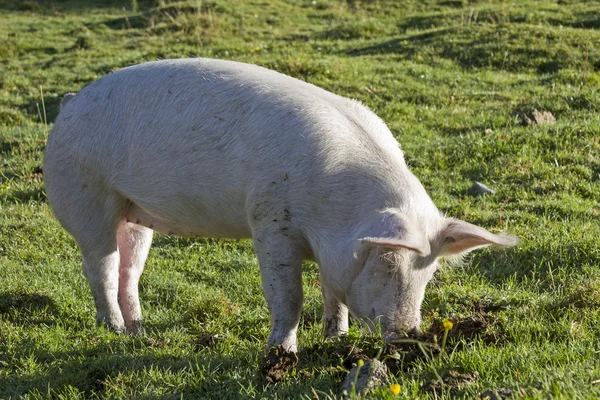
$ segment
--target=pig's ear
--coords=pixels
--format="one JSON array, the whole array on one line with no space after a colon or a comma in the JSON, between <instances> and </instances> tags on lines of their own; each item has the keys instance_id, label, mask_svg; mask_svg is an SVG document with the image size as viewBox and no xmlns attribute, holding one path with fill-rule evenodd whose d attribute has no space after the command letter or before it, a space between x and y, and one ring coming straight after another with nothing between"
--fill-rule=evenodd
<instances>
[{"instance_id":1,"label":"pig's ear","mask_svg":"<svg viewBox=\"0 0 600 400\"><path fill-rule=\"evenodd\" d=\"M482 228L472 224L459 220L447 219L445 225L440 234L441 246L439 256L450 256L468 252L477 248L486 246L509 247L516 245L519 241L517 237L505 234L493 234Z\"/></svg>"},{"instance_id":2,"label":"pig's ear","mask_svg":"<svg viewBox=\"0 0 600 400\"><path fill-rule=\"evenodd\" d=\"M382 211L370 218L367 223L358 235L359 241L362 246L372 246L389 249L407 249L415 252L422 256L426 256L431 253L429 241L419 227L409 216L404 214L397 209L390 208Z\"/></svg>"},{"instance_id":3,"label":"pig's ear","mask_svg":"<svg viewBox=\"0 0 600 400\"><path fill-rule=\"evenodd\" d=\"M358 240L364 244L370 245L383 248L398 249L402 248L414 251L421 256L426 256L430 254L430 249L429 242L426 240L412 237L402 238L367 237Z\"/></svg>"}]
</instances>

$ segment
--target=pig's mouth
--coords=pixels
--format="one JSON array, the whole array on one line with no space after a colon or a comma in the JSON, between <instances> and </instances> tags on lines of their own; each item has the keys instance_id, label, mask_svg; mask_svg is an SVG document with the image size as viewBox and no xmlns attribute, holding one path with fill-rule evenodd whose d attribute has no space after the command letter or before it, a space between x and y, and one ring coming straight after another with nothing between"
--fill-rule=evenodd
<instances>
[{"instance_id":1,"label":"pig's mouth","mask_svg":"<svg viewBox=\"0 0 600 400\"><path fill-rule=\"evenodd\" d=\"M372 320L363 316L363 318L359 318L368 329L372 332L380 331L382 338L386 344L392 344L392 343L404 340L418 340L421 336L418 327L412 328L398 328L398 326L391 321L387 325L384 317L379 317Z\"/></svg>"}]
</instances>

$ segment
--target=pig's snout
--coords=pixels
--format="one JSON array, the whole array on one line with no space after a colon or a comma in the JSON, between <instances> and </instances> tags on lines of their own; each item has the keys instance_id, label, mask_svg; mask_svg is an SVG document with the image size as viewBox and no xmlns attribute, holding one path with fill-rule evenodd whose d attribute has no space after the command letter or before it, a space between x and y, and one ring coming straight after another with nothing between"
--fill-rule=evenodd
<instances>
[{"instance_id":1,"label":"pig's snout","mask_svg":"<svg viewBox=\"0 0 600 400\"><path fill-rule=\"evenodd\" d=\"M386 343L392 343L392 342L404 339L415 339L419 337L420 319L420 315L407 315L404 313L398 313L390 322L388 326L389 330L386 330L383 334L383 338Z\"/></svg>"},{"instance_id":2,"label":"pig's snout","mask_svg":"<svg viewBox=\"0 0 600 400\"><path fill-rule=\"evenodd\" d=\"M404 330L397 331L393 331L383 335L383 339L386 344L391 344L399 341L405 339L419 339L419 329L415 328L408 331Z\"/></svg>"}]
</instances>

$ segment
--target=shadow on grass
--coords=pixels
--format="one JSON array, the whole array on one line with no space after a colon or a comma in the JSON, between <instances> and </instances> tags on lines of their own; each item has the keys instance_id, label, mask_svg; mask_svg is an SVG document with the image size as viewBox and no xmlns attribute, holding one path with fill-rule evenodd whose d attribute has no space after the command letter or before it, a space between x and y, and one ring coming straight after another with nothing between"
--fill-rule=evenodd
<instances>
[{"instance_id":1,"label":"shadow on grass","mask_svg":"<svg viewBox=\"0 0 600 400\"><path fill-rule=\"evenodd\" d=\"M424 52L439 57L450 60L465 69L480 68L491 68L501 70L519 71L523 68L537 68L542 60L554 58L549 49L511 46L512 32L505 29L501 31L485 27L479 27L475 29L459 26L436 28L425 33L407 34L401 37L370 46L348 50L347 54L354 56L396 54L404 58L415 57ZM510 48L510 59L504 55ZM452 36L453 40L445 39Z\"/></svg>"},{"instance_id":2,"label":"shadow on grass","mask_svg":"<svg viewBox=\"0 0 600 400\"><path fill-rule=\"evenodd\" d=\"M131 10L133 2L132 0L61 0L57 1L53 0L5 0L0 2L0 10L20 11L34 13L43 15L60 11L62 12L95 9L109 8L126 9ZM136 0L138 10L142 11L151 8L156 4L155 0Z\"/></svg>"},{"instance_id":3,"label":"shadow on grass","mask_svg":"<svg viewBox=\"0 0 600 400\"><path fill-rule=\"evenodd\" d=\"M156 342L150 337L136 337L126 344L105 340L103 344L81 350L65 351L49 351L42 349L32 340L26 340L17 353L2 356L3 368L12 372L3 379L3 384L0 388L0 398L17 398L22 396L43 393L55 397L74 392L85 398L121 397L168 398L238 398L245 387L253 388L259 392L270 393L289 398L312 393L311 387L327 390L335 376L310 376L310 383L291 386L268 385L260 370L263 355L252 354L253 350L240 351L232 356L220 355L211 350L201 351L197 354L168 354L169 348L156 347ZM18 373L18 366L23 358L34 359L44 367L32 374ZM307 353L308 362L315 368L324 368L334 361L325 357L316 359ZM307 380L307 377L290 377L295 380ZM253 360L258 358L259 362L255 364Z\"/></svg>"},{"instance_id":4,"label":"shadow on grass","mask_svg":"<svg viewBox=\"0 0 600 400\"><path fill-rule=\"evenodd\" d=\"M81 351L51 352L41 349L24 349L23 354L16 354L15 358L27 356L32 353L36 360L43 362L44 360L53 361L48 363L44 373L30 374L14 374L8 377L0 391L0 398L17 397L34 393L46 393L50 390L56 395L60 393L71 392L75 389L86 398L101 398L109 391L111 386L123 387L120 382L126 375L145 376L151 369L154 375L175 375L179 374L192 375L196 373L200 376L204 375L203 369L209 369L213 366L234 365L234 361L226 358L212 357L208 358L192 356L186 357L179 357L168 355L153 355L116 354L110 343ZM213 389L218 389L216 379L194 380L198 385L181 385L168 395L209 395ZM136 394L140 388L124 387L125 397ZM245 379L252 381L259 381L258 369L253 377L251 373ZM147 396L151 398L162 398L167 392L161 395Z\"/></svg>"},{"instance_id":5,"label":"shadow on grass","mask_svg":"<svg viewBox=\"0 0 600 400\"><path fill-rule=\"evenodd\" d=\"M533 249L522 250L518 248L499 251L481 252L473 255L472 264L477 271L491 283L495 285L501 285L510 278L514 278L518 283L535 284L536 289L551 292L555 291L555 275L558 268L564 276L570 276L579 272L584 265L591 266L600 265L600 253L586 250L582 247L571 245L566 245L559 248L540 247Z\"/></svg>"},{"instance_id":6,"label":"shadow on grass","mask_svg":"<svg viewBox=\"0 0 600 400\"><path fill-rule=\"evenodd\" d=\"M60 110L60 103L64 94L63 95L52 97L45 96L43 105L39 96L35 100L30 102L26 105L24 107L29 115L37 116L36 119L40 120L40 113L43 120L44 118L44 108L45 110L45 121L49 124L53 123L56 119Z\"/></svg>"},{"instance_id":7,"label":"shadow on grass","mask_svg":"<svg viewBox=\"0 0 600 400\"><path fill-rule=\"evenodd\" d=\"M46 194L42 186L20 190L15 190L8 193L0 197L0 201L5 202L15 202L21 203L38 202L42 203L47 201Z\"/></svg>"},{"instance_id":8,"label":"shadow on grass","mask_svg":"<svg viewBox=\"0 0 600 400\"><path fill-rule=\"evenodd\" d=\"M12 322L29 324L34 325L54 325L55 319L60 317L61 313L53 300L48 296L36 293L10 292L0 293L0 317Z\"/></svg>"}]
</instances>

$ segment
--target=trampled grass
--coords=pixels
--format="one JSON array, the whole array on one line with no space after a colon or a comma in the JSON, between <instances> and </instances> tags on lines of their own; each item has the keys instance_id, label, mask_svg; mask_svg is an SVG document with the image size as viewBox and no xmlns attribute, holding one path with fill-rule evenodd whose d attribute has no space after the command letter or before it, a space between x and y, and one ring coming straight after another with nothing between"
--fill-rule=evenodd
<instances>
[{"instance_id":1,"label":"trampled grass","mask_svg":"<svg viewBox=\"0 0 600 400\"><path fill-rule=\"evenodd\" d=\"M518 247L504 252L484 250L469 255L463 267L443 267L429 286L423 306L423 330L433 329L446 319L454 322L445 353L416 361L389 373L390 382L402 385L398 398L434 398L437 394L427 389L437 376L445 377L452 371L480 373L475 383L458 388L442 385L436 396L472 398L488 390L509 389L516 398L600 398L600 19L600 4L586 1L427 1L355 0L226 1L0 0L0 375L0 398L325 398L336 395L346 372L335 343L321 339L321 304L317 265L306 263L304 274L305 303L299 336L301 362L283 383L266 385L259 368L269 330L269 318L250 241L202 240L156 236L141 284L141 298L147 332L139 337L119 336L95 326L95 310L75 243L53 218L44 194L41 166L45 141L63 94L76 91L114 69L159 58L201 56L232 59L264 65L364 102L386 121L401 144L409 164L443 212L496 231L508 230L524 239ZM384 344L354 323L347 341L374 352ZM536 109L553 113L556 124L528 126L523 117ZM497 193L475 198L466 193L472 181L482 181ZM396 398L385 386L371 397Z\"/></svg>"}]
</instances>

